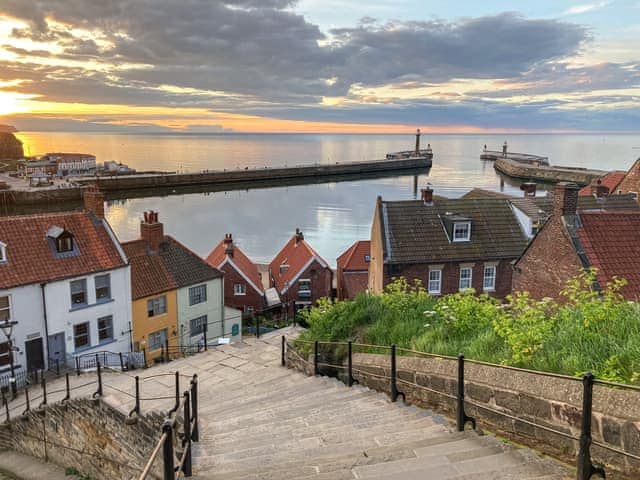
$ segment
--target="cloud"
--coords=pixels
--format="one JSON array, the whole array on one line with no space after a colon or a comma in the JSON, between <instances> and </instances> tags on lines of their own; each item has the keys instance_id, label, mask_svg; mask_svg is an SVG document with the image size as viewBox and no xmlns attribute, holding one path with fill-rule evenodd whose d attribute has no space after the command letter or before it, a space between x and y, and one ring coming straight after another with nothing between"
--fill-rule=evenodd
<instances>
[{"instance_id":1,"label":"cloud","mask_svg":"<svg viewBox=\"0 0 640 480\"><path fill-rule=\"evenodd\" d=\"M563 16L576 15L594 11L599 10L607 6L612 2L609 1L603 1L596 3L576 5L569 8L562 13Z\"/></svg>"}]
</instances>

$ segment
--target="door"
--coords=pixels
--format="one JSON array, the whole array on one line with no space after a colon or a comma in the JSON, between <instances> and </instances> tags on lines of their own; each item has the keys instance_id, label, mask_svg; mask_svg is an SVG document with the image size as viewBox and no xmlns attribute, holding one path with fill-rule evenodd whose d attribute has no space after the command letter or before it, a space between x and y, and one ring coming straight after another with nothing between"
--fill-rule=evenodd
<instances>
[{"instance_id":1,"label":"door","mask_svg":"<svg viewBox=\"0 0 640 480\"><path fill-rule=\"evenodd\" d=\"M43 342L42 338L39 338L31 340L25 342L26 359L27 367L27 371L31 372L31 371L44 369L43 346Z\"/></svg>"},{"instance_id":2,"label":"door","mask_svg":"<svg viewBox=\"0 0 640 480\"><path fill-rule=\"evenodd\" d=\"M65 341L64 332L60 332L49 336L48 341L48 359L49 367L55 364L57 359L59 361L60 365L64 365L66 353L65 346Z\"/></svg>"}]
</instances>

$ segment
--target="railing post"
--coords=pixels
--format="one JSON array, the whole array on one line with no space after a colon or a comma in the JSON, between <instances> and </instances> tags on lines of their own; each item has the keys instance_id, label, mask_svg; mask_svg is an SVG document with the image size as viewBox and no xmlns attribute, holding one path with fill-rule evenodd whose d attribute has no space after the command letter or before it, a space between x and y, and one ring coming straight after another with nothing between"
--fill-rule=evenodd
<instances>
[{"instance_id":1,"label":"railing post","mask_svg":"<svg viewBox=\"0 0 640 480\"><path fill-rule=\"evenodd\" d=\"M135 376L135 413L140 416L140 408L141 410L140 403L140 391L139 380L139 376Z\"/></svg>"},{"instance_id":2,"label":"railing post","mask_svg":"<svg viewBox=\"0 0 640 480\"><path fill-rule=\"evenodd\" d=\"M319 345L317 340L315 341L314 342L314 375L319 375L319 369L318 360L319 354L318 349L319 351Z\"/></svg>"},{"instance_id":3,"label":"railing post","mask_svg":"<svg viewBox=\"0 0 640 480\"><path fill-rule=\"evenodd\" d=\"M184 437L182 443L183 449L187 449L182 466L182 470L187 478L192 475L191 441L191 424L190 401L190 396L189 391L184 391L184 413L183 417L184 425L183 429L184 433Z\"/></svg>"},{"instance_id":4,"label":"railing post","mask_svg":"<svg viewBox=\"0 0 640 480\"><path fill-rule=\"evenodd\" d=\"M207 335L208 327L206 324L203 332L204 340L204 350L207 351L208 351L208 346Z\"/></svg>"},{"instance_id":5,"label":"railing post","mask_svg":"<svg viewBox=\"0 0 640 480\"><path fill-rule=\"evenodd\" d=\"M69 374L67 371L65 374L66 394L66 395L62 401L63 402L70 400L70 381Z\"/></svg>"},{"instance_id":6,"label":"railing post","mask_svg":"<svg viewBox=\"0 0 640 480\"><path fill-rule=\"evenodd\" d=\"M352 387L354 383L353 373L352 352L352 341L348 341L348 373L347 371L348 378L348 387Z\"/></svg>"},{"instance_id":7,"label":"railing post","mask_svg":"<svg viewBox=\"0 0 640 480\"><path fill-rule=\"evenodd\" d=\"M259 339L260 337L260 318L259 316L255 316L256 322L256 338Z\"/></svg>"},{"instance_id":8,"label":"railing post","mask_svg":"<svg viewBox=\"0 0 640 480\"><path fill-rule=\"evenodd\" d=\"M58 358L56 358L56 373L59 378L60 375L60 363Z\"/></svg>"},{"instance_id":9,"label":"railing post","mask_svg":"<svg viewBox=\"0 0 640 480\"><path fill-rule=\"evenodd\" d=\"M286 342L286 338L283 334L282 338L281 349L281 366L284 367L286 366L286 355L285 348Z\"/></svg>"},{"instance_id":10,"label":"railing post","mask_svg":"<svg viewBox=\"0 0 640 480\"><path fill-rule=\"evenodd\" d=\"M8 401L3 391L2 393L2 400L5 408L5 412L6 422L8 423L10 420L10 414L9 410Z\"/></svg>"},{"instance_id":11,"label":"railing post","mask_svg":"<svg viewBox=\"0 0 640 480\"><path fill-rule=\"evenodd\" d=\"M457 393L457 431L464 431L466 422L471 422L474 431L476 427L475 419L466 415L464 405L464 355L460 354L458 357L458 370Z\"/></svg>"},{"instance_id":12,"label":"railing post","mask_svg":"<svg viewBox=\"0 0 640 480\"><path fill-rule=\"evenodd\" d=\"M97 371L98 387L97 391L93 394L93 398L95 398L98 396L102 397L103 393L102 377L101 372L101 366L99 360L98 355L96 355L97 367Z\"/></svg>"},{"instance_id":13,"label":"railing post","mask_svg":"<svg viewBox=\"0 0 640 480\"><path fill-rule=\"evenodd\" d=\"M124 365L122 352L119 352L119 359L121 368L121 372L124 372Z\"/></svg>"},{"instance_id":14,"label":"railing post","mask_svg":"<svg viewBox=\"0 0 640 480\"><path fill-rule=\"evenodd\" d=\"M173 426L171 420L166 420L161 431L166 435L163 445L163 455L164 473L163 480L175 480L174 454L173 449Z\"/></svg>"},{"instance_id":15,"label":"railing post","mask_svg":"<svg viewBox=\"0 0 640 480\"><path fill-rule=\"evenodd\" d=\"M77 376L80 376L80 360L78 356L75 357L76 368Z\"/></svg>"},{"instance_id":16,"label":"railing post","mask_svg":"<svg viewBox=\"0 0 640 480\"><path fill-rule=\"evenodd\" d=\"M142 350L143 355L144 369L148 368L146 353L146 349L144 346Z\"/></svg>"},{"instance_id":17,"label":"railing post","mask_svg":"<svg viewBox=\"0 0 640 480\"><path fill-rule=\"evenodd\" d=\"M28 412L30 411L30 402L28 388L25 384L25 389L24 387L25 393L26 405L26 409L23 413L23 415Z\"/></svg>"},{"instance_id":18,"label":"railing post","mask_svg":"<svg viewBox=\"0 0 640 480\"><path fill-rule=\"evenodd\" d=\"M391 383L390 387L391 395L391 401L396 403L398 396L402 396L404 401L406 399L405 394L399 391L397 387L397 376L396 353L396 345L391 345Z\"/></svg>"},{"instance_id":19,"label":"railing post","mask_svg":"<svg viewBox=\"0 0 640 480\"><path fill-rule=\"evenodd\" d=\"M196 374L194 374L191 381L191 413L193 420L193 426L192 433L191 437L194 442L198 442L199 440L198 410L198 378Z\"/></svg>"},{"instance_id":20,"label":"railing post","mask_svg":"<svg viewBox=\"0 0 640 480\"><path fill-rule=\"evenodd\" d=\"M577 480L589 480L593 475L598 474L605 478L605 472L602 466L592 464L590 453L590 448L592 441L591 431L592 415L592 403L594 378L593 373L589 372L583 376L583 403L581 423L581 432L579 444L579 452L577 462Z\"/></svg>"},{"instance_id":21,"label":"railing post","mask_svg":"<svg viewBox=\"0 0 640 480\"><path fill-rule=\"evenodd\" d=\"M168 362L170 361L169 348L169 344L168 339L165 339L165 346L166 360L164 361Z\"/></svg>"},{"instance_id":22,"label":"railing post","mask_svg":"<svg viewBox=\"0 0 640 480\"><path fill-rule=\"evenodd\" d=\"M40 405L40 407L48 405L47 404L47 393L46 380L44 376L45 375L42 375L41 380L41 386L43 393L43 399Z\"/></svg>"}]
</instances>

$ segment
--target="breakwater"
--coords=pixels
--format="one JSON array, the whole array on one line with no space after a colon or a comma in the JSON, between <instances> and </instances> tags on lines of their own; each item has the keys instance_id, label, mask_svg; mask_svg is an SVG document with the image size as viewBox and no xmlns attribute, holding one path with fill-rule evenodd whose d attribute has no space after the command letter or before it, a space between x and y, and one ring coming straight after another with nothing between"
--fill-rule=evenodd
<instances>
[{"instance_id":1,"label":"breakwater","mask_svg":"<svg viewBox=\"0 0 640 480\"><path fill-rule=\"evenodd\" d=\"M582 186L590 184L593 180L605 175L607 171L590 169L558 166L538 165L534 165L513 160L506 158L500 158L495 161L494 166L495 170L503 174L511 177L529 181L552 183L563 182L572 182Z\"/></svg>"}]
</instances>

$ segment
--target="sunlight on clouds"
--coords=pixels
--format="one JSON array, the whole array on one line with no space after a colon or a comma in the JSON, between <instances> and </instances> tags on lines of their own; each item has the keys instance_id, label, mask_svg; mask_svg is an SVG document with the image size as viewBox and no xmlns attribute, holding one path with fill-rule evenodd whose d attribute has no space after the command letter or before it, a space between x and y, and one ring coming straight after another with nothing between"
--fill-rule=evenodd
<instances>
[{"instance_id":1,"label":"sunlight on clouds","mask_svg":"<svg viewBox=\"0 0 640 480\"><path fill-rule=\"evenodd\" d=\"M31 95L23 94L7 91L0 91L0 115L5 115L18 113L29 112L28 100L37 97L37 95ZM3 82L7 84L11 82Z\"/></svg>"}]
</instances>

